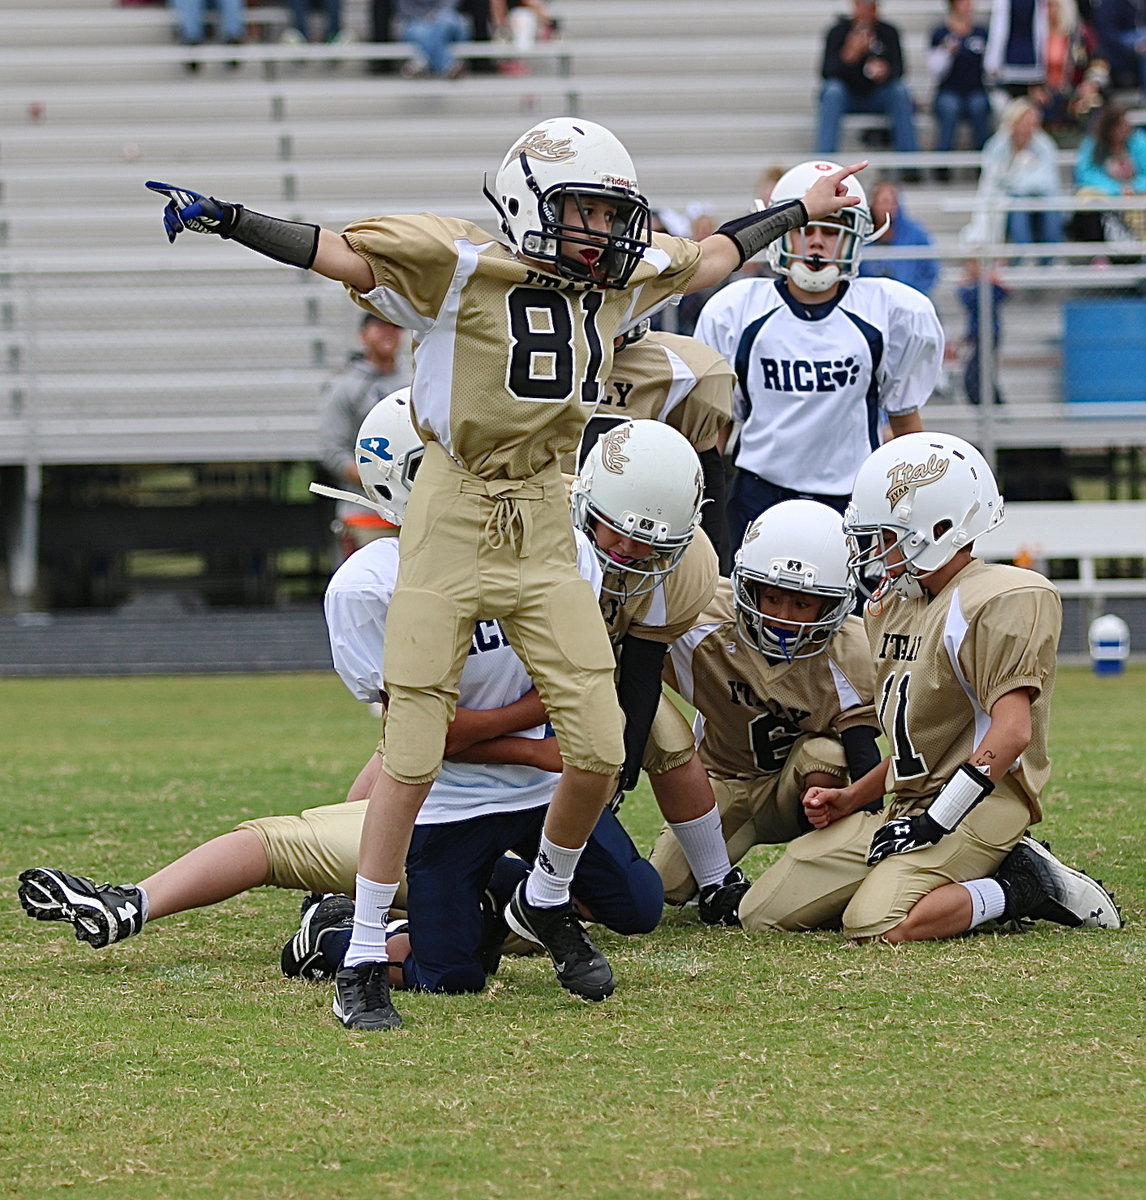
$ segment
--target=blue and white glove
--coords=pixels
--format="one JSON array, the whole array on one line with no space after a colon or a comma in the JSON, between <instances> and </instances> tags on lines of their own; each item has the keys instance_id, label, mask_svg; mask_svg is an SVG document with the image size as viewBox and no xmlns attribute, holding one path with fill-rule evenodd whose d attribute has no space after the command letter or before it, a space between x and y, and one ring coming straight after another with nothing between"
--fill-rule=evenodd
<instances>
[{"instance_id":1,"label":"blue and white glove","mask_svg":"<svg viewBox=\"0 0 1146 1200\"><path fill-rule=\"evenodd\" d=\"M972 809L994 790L994 785L986 773L965 762L953 774L932 802L927 812L916 816L892 819L879 828L872 839L867 859L868 866L873 866L890 855L906 853L935 844L944 836L953 831Z\"/></svg>"},{"instance_id":2,"label":"blue and white glove","mask_svg":"<svg viewBox=\"0 0 1146 1200\"><path fill-rule=\"evenodd\" d=\"M194 233L213 234L226 238L231 236L237 224L243 206L226 203L190 190L155 181L147 181L145 187L170 197L163 213L164 226L169 242L174 242L179 233L186 229Z\"/></svg>"}]
</instances>

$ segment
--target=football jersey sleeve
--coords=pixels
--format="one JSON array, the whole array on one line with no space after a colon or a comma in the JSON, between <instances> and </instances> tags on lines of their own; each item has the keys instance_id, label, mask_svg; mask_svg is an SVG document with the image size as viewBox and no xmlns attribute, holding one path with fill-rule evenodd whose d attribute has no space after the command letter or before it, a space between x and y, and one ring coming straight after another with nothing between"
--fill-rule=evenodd
<instances>
[{"instance_id":1,"label":"football jersey sleeve","mask_svg":"<svg viewBox=\"0 0 1146 1200\"><path fill-rule=\"evenodd\" d=\"M837 734L846 729L861 726L879 727L874 704L875 670L868 639L861 620L854 615L848 617L840 630L832 639L827 652L830 668L840 705L840 712L831 724Z\"/></svg>"},{"instance_id":2,"label":"football jersey sleeve","mask_svg":"<svg viewBox=\"0 0 1146 1200\"><path fill-rule=\"evenodd\" d=\"M893 293L887 312L886 353L881 372L881 405L888 414L908 413L923 407L935 389L942 365L945 341L942 326L930 300L917 290L886 279L883 284Z\"/></svg>"},{"instance_id":3,"label":"football jersey sleeve","mask_svg":"<svg viewBox=\"0 0 1146 1200\"><path fill-rule=\"evenodd\" d=\"M354 222L342 230L342 235L354 250L367 261L374 273L376 286L369 301L352 288L346 288L356 303L370 311L379 310L390 320L409 328L417 328L418 319L434 319L453 281L458 259L458 243L464 241L487 244L495 240L467 222L451 220L424 213L378 217ZM409 311L398 302L400 297L408 303Z\"/></svg>"},{"instance_id":4,"label":"football jersey sleeve","mask_svg":"<svg viewBox=\"0 0 1146 1200\"><path fill-rule=\"evenodd\" d=\"M988 713L1001 696L1018 688L1031 688L1033 700L1037 698L1046 682L1054 676L1062 618L1060 598L1054 588L1048 585L1004 592L982 606L974 621L974 637L964 643L972 659L966 666L983 710Z\"/></svg>"},{"instance_id":5,"label":"football jersey sleeve","mask_svg":"<svg viewBox=\"0 0 1146 1200\"><path fill-rule=\"evenodd\" d=\"M661 419L681 433L699 453L715 447L719 432L732 418L733 393L736 382L735 373L720 354L695 339L677 338L663 346L672 371L673 381Z\"/></svg>"},{"instance_id":6,"label":"football jersey sleeve","mask_svg":"<svg viewBox=\"0 0 1146 1200\"><path fill-rule=\"evenodd\" d=\"M703 531L698 529L679 563L653 595L653 601L639 619L630 622L627 632L633 636L648 641L672 643L695 625L701 613L713 600L719 575L718 561L711 543Z\"/></svg>"}]
</instances>

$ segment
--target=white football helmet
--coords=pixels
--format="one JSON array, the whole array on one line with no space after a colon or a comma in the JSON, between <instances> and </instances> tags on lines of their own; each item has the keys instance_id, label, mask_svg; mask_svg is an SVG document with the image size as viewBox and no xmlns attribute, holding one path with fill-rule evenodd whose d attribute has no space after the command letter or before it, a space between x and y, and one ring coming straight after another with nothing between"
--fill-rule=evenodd
<instances>
[{"instance_id":1,"label":"white football helmet","mask_svg":"<svg viewBox=\"0 0 1146 1200\"><path fill-rule=\"evenodd\" d=\"M872 216L864 189L853 175L843 181L849 195L859 197L859 202L825 218L788 232L768 246L765 252L768 264L777 274L787 276L801 289L814 293L826 291L839 281L857 275L863 245L874 237ZM791 168L776 183L769 202L770 207L802 198L817 179L840 169L840 164L825 160L810 160ZM808 255L805 250L805 231L820 227L835 243L826 255Z\"/></svg>"},{"instance_id":2,"label":"white football helmet","mask_svg":"<svg viewBox=\"0 0 1146 1200\"><path fill-rule=\"evenodd\" d=\"M655 420L625 421L604 432L589 452L572 486L571 499L574 523L586 534L605 573L602 592L626 599L650 593L676 566L698 527L703 496L703 475L697 452L679 432ZM596 544L596 521L623 536L652 547L646 558L621 562Z\"/></svg>"},{"instance_id":3,"label":"white football helmet","mask_svg":"<svg viewBox=\"0 0 1146 1200\"><path fill-rule=\"evenodd\" d=\"M639 193L633 163L621 142L605 127L578 118L558 117L540 122L519 138L496 172L493 192L485 185L484 192L498 213L502 229L512 244L523 256L553 263L561 276L613 288L624 287L651 241L649 206L644 196ZM580 212L583 200L605 198L616 207L610 233L587 233L583 215L577 223L565 224L565 200L572 199ZM589 260L560 253L561 243L595 250Z\"/></svg>"},{"instance_id":4,"label":"white football helmet","mask_svg":"<svg viewBox=\"0 0 1146 1200\"><path fill-rule=\"evenodd\" d=\"M922 432L894 438L874 451L859 468L843 523L850 547L850 569L860 589L875 599L893 590L908 597L922 594L919 577L941 569L962 549L1003 522L1003 501L990 468L978 449L954 435ZM898 551L903 563L888 561L893 551ZM894 535L884 541L881 530Z\"/></svg>"},{"instance_id":5,"label":"white football helmet","mask_svg":"<svg viewBox=\"0 0 1146 1200\"><path fill-rule=\"evenodd\" d=\"M823 503L795 498L766 509L747 529L741 548L736 553L731 578L739 626L746 640L768 657L786 659L808 658L822 653L854 607L855 589L848 570L848 546L840 514ZM760 609L759 598L762 584L797 592L823 601L819 615L810 621L780 623Z\"/></svg>"},{"instance_id":6,"label":"white football helmet","mask_svg":"<svg viewBox=\"0 0 1146 1200\"><path fill-rule=\"evenodd\" d=\"M424 447L411 422L410 387L392 392L376 403L360 424L355 445L355 458L365 496L312 483L309 490L333 498L347 500L377 512L392 525L402 524L416 474L424 454Z\"/></svg>"}]
</instances>

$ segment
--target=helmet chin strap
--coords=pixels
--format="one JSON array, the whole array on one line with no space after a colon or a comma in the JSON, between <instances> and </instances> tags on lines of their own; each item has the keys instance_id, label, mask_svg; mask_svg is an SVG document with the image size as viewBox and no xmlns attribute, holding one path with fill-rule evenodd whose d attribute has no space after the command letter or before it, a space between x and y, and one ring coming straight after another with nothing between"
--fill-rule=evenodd
<instances>
[{"instance_id":1,"label":"helmet chin strap","mask_svg":"<svg viewBox=\"0 0 1146 1200\"><path fill-rule=\"evenodd\" d=\"M788 274L794 284L803 290L812 293L820 293L828 290L840 280L841 274L839 268L833 264L814 270L801 260L796 260L788 267ZM823 260L818 256L813 256L812 261Z\"/></svg>"}]
</instances>

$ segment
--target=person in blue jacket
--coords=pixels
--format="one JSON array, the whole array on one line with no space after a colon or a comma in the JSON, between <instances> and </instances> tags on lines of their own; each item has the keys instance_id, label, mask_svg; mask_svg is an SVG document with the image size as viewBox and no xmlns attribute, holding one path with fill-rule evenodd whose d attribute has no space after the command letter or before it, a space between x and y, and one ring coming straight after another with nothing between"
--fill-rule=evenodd
<instances>
[{"instance_id":1,"label":"person in blue jacket","mask_svg":"<svg viewBox=\"0 0 1146 1200\"><path fill-rule=\"evenodd\" d=\"M876 184L872 192L871 204L874 227L877 232L886 226L886 231L869 244L875 247L932 246L932 237L923 225L909 217L905 211L901 194L896 184L888 179ZM895 279L929 296L939 276L939 262L934 257L881 259L877 255L873 257L866 256L860 261L859 275Z\"/></svg>"}]
</instances>

